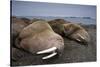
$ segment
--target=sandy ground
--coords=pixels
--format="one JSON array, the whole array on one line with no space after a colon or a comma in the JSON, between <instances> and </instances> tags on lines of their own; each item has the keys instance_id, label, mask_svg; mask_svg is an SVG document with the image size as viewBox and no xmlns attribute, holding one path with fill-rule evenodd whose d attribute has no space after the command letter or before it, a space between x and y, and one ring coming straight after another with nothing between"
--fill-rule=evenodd
<instances>
[{"instance_id":1,"label":"sandy ground","mask_svg":"<svg viewBox=\"0 0 100 67\"><path fill-rule=\"evenodd\" d=\"M12 47L11 50L12 48L11 53L11 57L12 59L13 57L13 61L11 58L11 64L13 66L17 66L32 65L38 65L49 64L53 64L68 63L72 63L81 62L85 62L96 61L96 29L88 29L88 33L90 34L91 40L88 46L81 45L73 41L67 40L69 39L64 38L65 44L65 46L62 56L58 57L59 56L56 56L50 59L46 60L42 60L41 57L42 56L44 55L40 55L36 56L38 55L33 55L30 53L26 52L22 50L17 49Z\"/></svg>"}]
</instances>

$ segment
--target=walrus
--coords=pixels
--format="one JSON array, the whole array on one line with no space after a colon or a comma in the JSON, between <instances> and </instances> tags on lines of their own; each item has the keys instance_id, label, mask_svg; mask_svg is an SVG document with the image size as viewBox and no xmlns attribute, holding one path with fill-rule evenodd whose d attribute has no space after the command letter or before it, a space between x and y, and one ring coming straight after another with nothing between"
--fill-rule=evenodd
<instances>
[{"instance_id":1,"label":"walrus","mask_svg":"<svg viewBox=\"0 0 100 67\"><path fill-rule=\"evenodd\" d=\"M31 19L30 23L29 21L30 24L35 22L38 21L46 21L43 19L34 18L32 19Z\"/></svg>"},{"instance_id":2,"label":"walrus","mask_svg":"<svg viewBox=\"0 0 100 67\"><path fill-rule=\"evenodd\" d=\"M67 21L63 19L54 19L47 22L49 23L49 24L55 32L61 35L63 35L64 28L63 24L70 23L72 22L68 21Z\"/></svg>"},{"instance_id":3,"label":"walrus","mask_svg":"<svg viewBox=\"0 0 100 67\"><path fill-rule=\"evenodd\" d=\"M14 16L12 16L11 19L11 41L13 46L15 46L14 43L15 45L15 41L17 37L23 28L27 26L29 24L26 23L21 19Z\"/></svg>"},{"instance_id":4,"label":"walrus","mask_svg":"<svg viewBox=\"0 0 100 67\"><path fill-rule=\"evenodd\" d=\"M48 21L48 22L54 31L60 35L69 39L74 40L74 41L82 44L83 45L88 45L89 41L90 41L90 37L88 33L83 27L76 23L72 23L72 22L61 19L53 19L55 20Z\"/></svg>"},{"instance_id":5,"label":"walrus","mask_svg":"<svg viewBox=\"0 0 100 67\"><path fill-rule=\"evenodd\" d=\"M70 39L82 44L83 45L88 45L89 41L90 41L90 37L88 33L84 28L77 24L73 23L69 23L67 24L63 24L64 28L63 34L64 32L65 37L68 37Z\"/></svg>"},{"instance_id":6,"label":"walrus","mask_svg":"<svg viewBox=\"0 0 100 67\"><path fill-rule=\"evenodd\" d=\"M63 24L67 23L71 23L72 22L62 19L54 19L47 22L51 25Z\"/></svg>"},{"instance_id":7,"label":"walrus","mask_svg":"<svg viewBox=\"0 0 100 67\"><path fill-rule=\"evenodd\" d=\"M23 20L26 24L30 25L29 24L31 23L29 23L31 20L27 18L24 17L19 19Z\"/></svg>"},{"instance_id":8,"label":"walrus","mask_svg":"<svg viewBox=\"0 0 100 67\"><path fill-rule=\"evenodd\" d=\"M11 19L12 27L11 25L12 32L15 36L16 35L20 32L21 32L22 29L27 26L27 22L26 24L22 19L15 17L11 17Z\"/></svg>"},{"instance_id":9,"label":"walrus","mask_svg":"<svg viewBox=\"0 0 100 67\"><path fill-rule=\"evenodd\" d=\"M33 23L24 28L19 35L19 40L20 40L19 44L17 44L18 47L30 52L33 54L41 54L50 53L50 55L43 57L41 58L43 59L47 59L52 57L58 54L59 56L61 54L64 48L64 41L62 37L58 34L53 31L51 27L47 22L48 21L37 21Z\"/></svg>"}]
</instances>

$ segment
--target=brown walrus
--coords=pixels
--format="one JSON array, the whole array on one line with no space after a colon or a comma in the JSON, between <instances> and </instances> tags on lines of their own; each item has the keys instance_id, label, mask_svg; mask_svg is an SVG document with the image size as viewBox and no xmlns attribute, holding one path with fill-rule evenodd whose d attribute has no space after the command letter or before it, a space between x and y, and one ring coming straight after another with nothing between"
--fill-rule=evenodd
<instances>
[{"instance_id":1,"label":"brown walrus","mask_svg":"<svg viewBox=\"0 0 100 67\"><path fill-rule=\"evenodd\" d=\"M35 22L38 21L46 21L43 19L34 18L32 19L31 19L30 23L29 21L30 24Z\"/></svg>"},{"instance_id":2,"label":"brown walrus","mask_svg":"<svg viewBox=\"0 0 100 67\"><path fill-rule=\"evenodd\" d=\"M18 35L24 27L25 27L29 24L26 23L21 19L14 16L12 16L11 19L11 39L12 41L11 42L14 47L15 45L15 41Z\"/></svg>"},{"instance_id":3,"label":"brown walrus","mask_svg":"<svg viewBox=\"0 0 100 67\"><path fill-rule=\"evenodd\" d=\"M23 49L28 51L34 54L34 53L38 54L51 53L51 54L42 58L43 59L47 59L52 57L56 55L56 54L60 54L63 50L64 46L64 42L62 37L53 31L49 24L45 21L37 21L33 23L24 28L19 35L20 42L18 42L20 43L16 45L20 48L24 48Z\"/></svg>"},{"instance_id":4,"label":"brown walrus","mask_svg":"<svg viewBox=\"0 0 100 67\"><path fill-rule=\"evenodd\" d=\"M63 34L64 32L65 37L67 37L72 40L76 41L82 44L83 45L88 45L89 41L90 41L90 37L88 33L84 28L77 24L71 23L67 23L69 24L63 24L64 28Z\"/></svg>"},{"instance_id":5,"label":"brown walrus","mask_svg":"<svg viewBox=\"0 0 100 67\"><path fill-rule=\"evenodd\" d=\"M63 35L64 28L63 24L70 23L70 22L63 19L56 19L52 20L48 21L48 22L52 28L55 32L61 35Z\"/></svg>"},{"instance_id":6,"label":"brown walrus","mask_svg":"<svg viewBox=\"0 0 100 67\"><path fill-rule=\"evenodd\" d=\"M24 17L19 19L23 20L26 24L30 25L29 24L31 23L29 23L31 20L27 18Z\"/></svg>"},{"instance_id":7,"label":"brown walrus","mask_svg":"<svg viewBox=\"0 0 100 67\"><path fill-rule=\"evenodd\" d=\"M81 26L78 24L73 23L62 19L56 19L52 20L48 21L48 22L54 31L62 36L63 36L70 39L75 41L84 45L87 45L89 43L90 39L90 37L86 30Z\"/></svg>"}]
</instances>

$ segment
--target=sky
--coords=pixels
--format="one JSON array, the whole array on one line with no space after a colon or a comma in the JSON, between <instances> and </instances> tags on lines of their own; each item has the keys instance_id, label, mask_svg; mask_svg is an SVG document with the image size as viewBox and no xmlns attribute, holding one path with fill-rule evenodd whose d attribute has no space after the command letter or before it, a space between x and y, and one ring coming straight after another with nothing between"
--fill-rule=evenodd
<instances>
[{"instance_id":1,"label":"sky","mask_svg":"<svg viewBox=\"0 0 100 67\"><path fill-rule=\"evenodd\" d=\"M96 18L96 6L92 5L79 5L65 4L51 3L36 2L32 2L20 1L12 1L12 15L17 16L52 16L67 17L87 17Z\"/></svg>"}]
</instances>

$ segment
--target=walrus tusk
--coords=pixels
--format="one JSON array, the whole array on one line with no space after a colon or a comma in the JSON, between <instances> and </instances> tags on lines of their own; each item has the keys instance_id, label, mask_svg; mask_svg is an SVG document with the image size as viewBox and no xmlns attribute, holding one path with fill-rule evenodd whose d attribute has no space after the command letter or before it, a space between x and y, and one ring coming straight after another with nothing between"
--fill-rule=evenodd
<instances>
[{"instance_id":1,"label":"walrus tusk","mask_svg":"<svg viewBox=\"0 0 100 67\"><path fill-rule=\"evenodd\" d=\"M42 58L43 59L48 59L56 55L58 53L54 52L53 53L49 55Z\"/></svg>"},{"instance_id":2,"label":"walrus tusk","mask_svg":"<svg viewBox=\"0 0 100 67\"><path fill-rule=\"evenodd\" d=\"M78 40L80 42L82 40L79 39L75 39Z\"/></svg>"},{"instance_id":3,"label":"walrus tusk","mask_svg":"<svg viewBox=\"0 0 100 67\"><path fill-rule=\"evenodd\" d=\"M84 37L79 34L78 35L84 40Z\"/></svg>"},{"instance_id":4,"label":"walrus tusk","mask_svg":"<svg viewBox=\"0 0 100 67\"><path fill-rule=\"evenodd\" d=\"M43 50L36 53L39 54L49 53L54 51L58 48L55 47L50 48L45 50Z\"/></svg>"}]
</instances>

